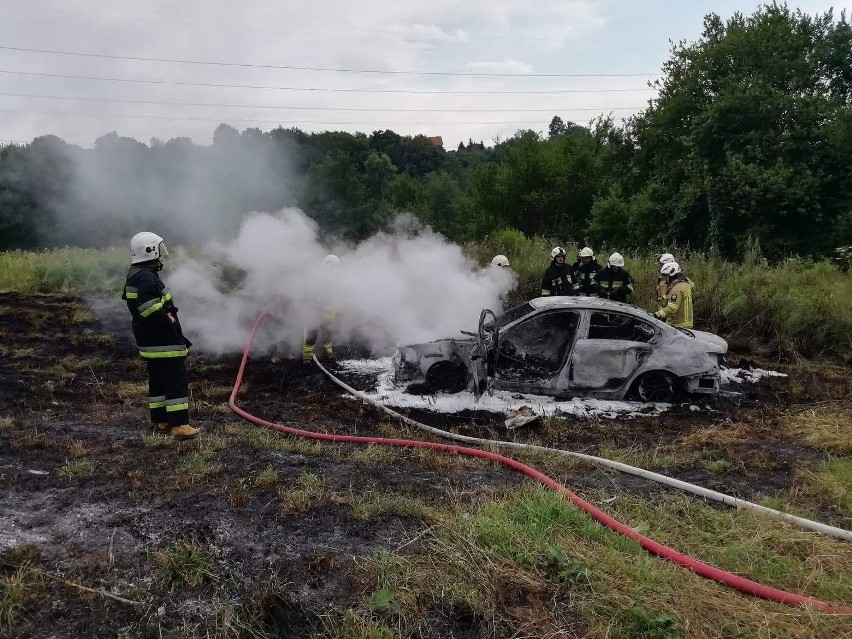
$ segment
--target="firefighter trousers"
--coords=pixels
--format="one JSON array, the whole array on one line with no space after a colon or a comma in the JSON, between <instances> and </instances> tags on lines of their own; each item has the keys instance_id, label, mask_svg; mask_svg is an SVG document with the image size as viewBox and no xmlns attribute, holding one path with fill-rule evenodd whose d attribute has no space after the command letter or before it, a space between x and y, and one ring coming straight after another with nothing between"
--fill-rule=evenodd
<instances>
[{"instance_id":1,"label":"firefighter trousers","mask_svg":"<svg viewBox=\"0 0 852 639\"><path fill-rule=\"evenodd\" d=\"M149 404L151 421L155 423L166 423L172 426L189 425L188 379L184 357L161 358L146 359L149 382Z\"/></svg>"},{"instance_id":2,"label":"firefighter trousers","mask_svg":"<svg viewBox=\"0 0 852 639\"><path fill-rule=\"evenodd\" d=\"M323 348L322 354L326 357L333 357L333 350L331 328L327 322L323 322L318 328L306 328L303 344L303 361L310 362L315 354L315 347L317 343L321 343Z\"/></svg>"}]
</instances>

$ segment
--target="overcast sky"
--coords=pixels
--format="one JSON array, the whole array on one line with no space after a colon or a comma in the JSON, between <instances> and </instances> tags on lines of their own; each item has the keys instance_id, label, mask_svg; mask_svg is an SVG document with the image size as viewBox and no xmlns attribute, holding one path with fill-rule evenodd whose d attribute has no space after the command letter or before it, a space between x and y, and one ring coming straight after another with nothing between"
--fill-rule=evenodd
<instances>
[{"instance_id":1,"label":"overcast sky","mask_svg":"<svg viewBox=\"0 0 852 639\"><path fill-rule=\"evenodd\" d=\"M645 106L654 93L646 88L668 56L671 40L695 40L701 32L703 15L713 11L727 18L735 11L752 12L761 2L654 0L371 0L351 1L195 0L2 0L0 7L0 144L50 134L87 147L110 130L144 142L190 136L197 144L210 144L214 128L223 121L241 130L253 126L265 131L281 126L310 130L370 131L389 128L403 134L441 135L448 149L469 138L490 143L523 127L544 131L553 115L584 124L603 112L620 120ZM852 7L852 1L803 0L790 4L808 12Z\"/></svg>"}]
</instances>

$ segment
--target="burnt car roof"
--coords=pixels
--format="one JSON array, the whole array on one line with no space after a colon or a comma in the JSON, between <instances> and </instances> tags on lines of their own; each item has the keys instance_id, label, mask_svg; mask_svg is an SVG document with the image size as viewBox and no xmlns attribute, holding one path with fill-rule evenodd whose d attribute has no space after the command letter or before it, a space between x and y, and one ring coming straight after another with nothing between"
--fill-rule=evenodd
<instances>
[{"instance_id":1,"label":"burnt car roof","mask_svg":"<svg viewBox=\"0 0 852 639\"><path fill-rule=\"evenodd\" d=\"M549 308L555 308L559 307L581 309L595 309L616 310L621 311L648 319L655 319L652 315L643 309L630 304L606 299L589 297L569 296L554 296L550 297L539 297L531 300L527 303L537 310Z\"/></svg>"}]
</instances>

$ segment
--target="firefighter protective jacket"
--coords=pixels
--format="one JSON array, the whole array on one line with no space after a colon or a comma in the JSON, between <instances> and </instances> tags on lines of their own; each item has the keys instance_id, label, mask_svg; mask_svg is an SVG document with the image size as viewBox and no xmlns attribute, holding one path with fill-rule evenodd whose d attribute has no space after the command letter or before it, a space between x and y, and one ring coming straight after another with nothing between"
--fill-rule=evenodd
<instances>
[{"instance_id":1,"label":"firefighter protective jacket","mask_svg":"<svg viewBox=\"0 0 852 639\"><path fill-rule=\"evenodd\" d=\"M122 296L126 302L132 317L132 328L139 352L143 358L150 359L185 357L191 344L183 335L177 316L178 309L174 306L170 294L158 276L156 266L144 263L133 265L129 270Z\"/></svg>"},{"instance_id":2,"label":"firefighter protective jacket","mask_svg":"<svg viewBox=\"0 0 852 639\"><path fill-rule=\"evenodd\" d=\"M665 306L668 286L664 278L660 277L656 288L657 294L657 301L660 306ZM695 294L695 283L687 277L685 277L685 282L690 286L693 297Z\"/></svg>"},{"instance_id":3,"label":"firefighter protective jacket","mask_svg":"<svg viewBox=\"0 0 852 639\"><path fill-rule=\"evenodd\" d=\"M681 273L668 285L666 296L665 305L656 312L654 316L677 328L693 328L692 288Z\"/></svg>"},{"instance_id":4,"label":"firefighter protective jacket","mask_svg":"<svg viewBox=\"0 0 852 639\"><path fill-rule=\"evenodd\" d=\"M589 263L584 264L579 259L573 264L574 289L576 295L594 296L598 295L600 288L595 279L595 275L602 269L601 265L593 258Z\"/></svg>"},{"instance_id":5,"label":"firefighter protective jacket","mask_svg":"<svg viewBox=\"0 0 852 639\"><path fill-rule=\"evenodd\" d=\"M623 268L616 270L609 266L607 266L596 273L594 278L599 287L599 295L603 298L621 302L628 302L629 297L633 294L633 286L634 280L627 271Z\"/></svg>"},{"instance_id":6,"label":"firefighter protective jacket","mask_svg":"<svg viewBox=\"0 0 852 639\"><path fill-rule=\"evenodd\" d=\"M559 265L554 259L545 272L543 278L541 296L561 296L574 295L574 281L572 275L572 270L570 266L564 263Z\"/></svg>"}]
</instances>

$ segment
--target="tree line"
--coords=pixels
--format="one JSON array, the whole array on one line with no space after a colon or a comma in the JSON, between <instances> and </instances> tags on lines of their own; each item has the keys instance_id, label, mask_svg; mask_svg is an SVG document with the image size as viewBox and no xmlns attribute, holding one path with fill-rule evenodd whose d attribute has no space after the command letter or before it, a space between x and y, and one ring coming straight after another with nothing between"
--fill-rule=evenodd
<instances>
[{"instance_id":1,"label":"tree line","mask_svg":"<svg viewBox=\"0 0 852 639\"><path fill-rule=\"evenodd\" d=\"M655 87L659 94L641 113L621 123L604 116L584 126L554 116L547 131L522 130L489 146L473 139L447 151L425 136L402 136L388 129L369 134L277 128L269 132L219 125L210 146L199 146L184 138L144 143L110 134L99 138L92 149L82 149L50 135L0 151L0 250L61 245L96 246L122 242L143 226L188 242L231 233L245 212L299 206L329 235L359 240L386 226L399 211L407 211L456 242L474 239L504 227L576 242L630 248L680 246L735 257L756 244L770 260L793 255L823 256L852 243L852 28L845 14L808 15L774 4L725 20L708 14L699 41L675 43Z\"/></svg>"}]
</instances>

